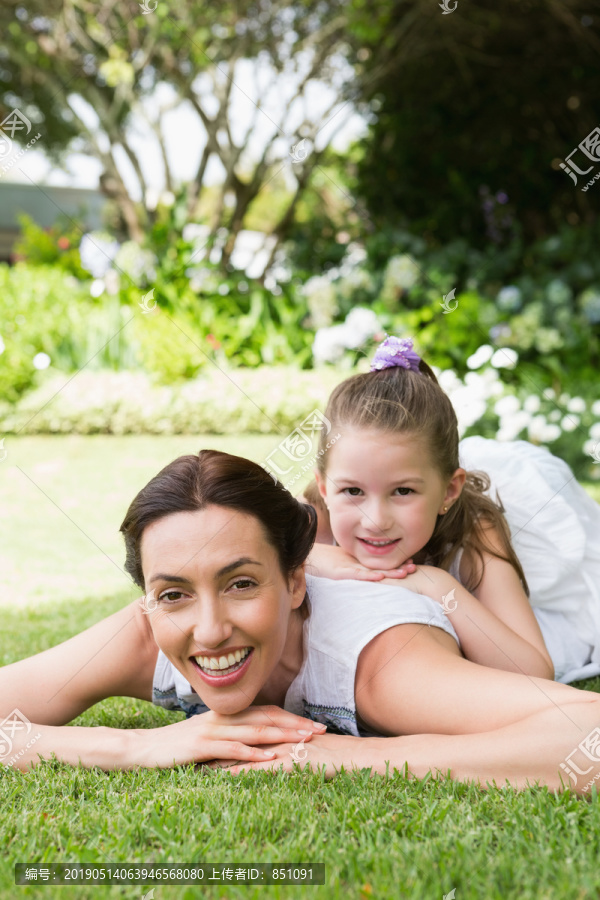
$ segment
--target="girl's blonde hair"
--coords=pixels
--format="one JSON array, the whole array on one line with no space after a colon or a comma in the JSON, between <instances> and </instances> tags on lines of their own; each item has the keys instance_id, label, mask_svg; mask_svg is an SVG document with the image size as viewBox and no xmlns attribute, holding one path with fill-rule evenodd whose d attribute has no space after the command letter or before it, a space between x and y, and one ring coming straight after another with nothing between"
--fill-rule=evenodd
<instances>
[{"instance_id":1,"label":"girl's blonde hair","mask_svg":"<svg viewBox=\"0 0 600 900\"><path fill-rule=\"evenodd\" d=\"M336 387L329 399L325 414L334 433L343 426L361 429L371 429L396 434L408 434L428 445L433 464L448 481L459 466L457 418L449 398L443 391L430 367L421 358L418 372L400 367L389 368L350 377ZM471 577L472 583L465 585L471 591L477 588L483 576L483 551L509 562L517 572L528 595L529 591L522 567L512 547L510 533L499 496L496 503L484 493L490 486L490 479L484 472L469 471L461 494L446 514L438 516L434 532L428 543L414 558L416 564L430 564L448 570L460 547L480 557L479 578ZM316 480L312 480L303 495L327 519L328 513L317 488ZM320 474L325 478L328 434L322 428L317 467ZM495 550L487 540L486 529L494 527L501 540L503 553Z\"/></svg>"}]
</instances>

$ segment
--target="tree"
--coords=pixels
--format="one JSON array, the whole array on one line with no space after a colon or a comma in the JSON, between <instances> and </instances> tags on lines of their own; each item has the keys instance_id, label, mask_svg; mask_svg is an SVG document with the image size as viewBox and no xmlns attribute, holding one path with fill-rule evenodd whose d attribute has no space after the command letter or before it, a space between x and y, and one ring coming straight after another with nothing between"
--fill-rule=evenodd
<instances>
[{"instance_id":1,"label":"tree","mask_svg":"<svg viewBox=\"0 0 600 900\"><path fill-rule=\"evenodd\" d=\"M45 150L58 162L70 148L94 157L102 163L101 189L119 208L127 236L140 242L155 218L155 200L148 186L143 157L135 149L134 129L142 130L147 143L158 149L164 172L164 188L172 193L180 189L180 180L169 157L165 120L171 111L187 107L204 133L204 146L198 148L196 173L186 186L188 216L193 220L205 189L208 166L216 158L222 167L223 179L212 202L207 246L221 240L221 264L226 266L255 199L272 180L285 178L287 201L271 228L273 238L269 263L292 224L298 202L328 145L320 131L333 122L328 138L345 123L354 108L345 101L352 72L343 63L352 46L347 42L345 0L305 0L292 4L279 0L243 0L216 4L199 0L144 0L144 7L133 0L42 0L32 0L26 8L11 0L0 9L0 74L2 119L14 106L22 110L42 133ZM232 95L244 97L253 114L243 134L232 117ZM330 87L327 106L317 109L306 93L317 79ZM279 108L269 103L269 92L279 91ZM125 169L129 168L135 189L126 186Z\"/></svg>"},{"instance_id":2,"label":"tree","mask_svg":"<svg viewBox=\"0 0 600 900\"><path fill-rule=\"evenodd\" d=\"M361 145L362 155L354 188L379 228L403 223L435 245L461 236L478 246L490 241L501 243L520 233L527 242L553 232L563 225L595 222L598 197L580 190L587 180L581 177L576 187L559 165L600 122L600 17L592 0L510 0L500 5L494 0L482 0L474 5L459 0L454 13L445 15L436 3L423 0L376 0L367 8L354 4L350 27L358 43L368 55L361 78L361 96L373 109L373 124ZM584 155L575 160L582 166Z\"/></svg>"}]
</instances>

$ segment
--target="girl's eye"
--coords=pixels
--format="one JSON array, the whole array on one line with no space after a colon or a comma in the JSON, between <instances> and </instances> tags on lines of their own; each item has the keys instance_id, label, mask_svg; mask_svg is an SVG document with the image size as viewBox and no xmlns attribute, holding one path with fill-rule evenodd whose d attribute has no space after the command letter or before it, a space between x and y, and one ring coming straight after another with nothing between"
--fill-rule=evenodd
<instances>
[{"instance_id":1,"label":"girl's eye","mask_svg":"<svg viewBox=\"0 0 600 900\"><path fill-rule=\"evenodd\" d=\"M399 487L395 490L399 491L401 496L406 496L412 493L414 493L413 489L407 488L409 487Z\"/></svg>"},{"instance_id":2,"label":"girl's eye","mask_svg":"<svg viewBox=\"0 0 600 900\"><path fill-rule=\"evenodd\" d=\"M184 596L183 592L172 590L168 590L159 595L159 601L166 601L166 603L175 603Z\"/></svg>"},{"instance_id":3,"label":"girl's eye","mask_svg":"<svg viewBox=\"0 0 600 900\"><path fill-rule=\"evenodd\" d=\"M360 489L356 487L350 487L343 489L342 493L346 494L350 496L357 496L361 493L361 489Z\"/></svg>"}]
</instances>

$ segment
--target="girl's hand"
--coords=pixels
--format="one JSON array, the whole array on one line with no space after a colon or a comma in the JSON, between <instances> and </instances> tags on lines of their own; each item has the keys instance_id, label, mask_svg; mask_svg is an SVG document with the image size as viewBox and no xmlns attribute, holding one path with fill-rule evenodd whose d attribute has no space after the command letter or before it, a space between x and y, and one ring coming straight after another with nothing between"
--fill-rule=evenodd
<instances>
[{"instance_id":1,"label":"girl's hand","mask_svg":"<svg viewBox=\"0 0 600 900\"><path fill-rule=\"evenodd\" d=\"M331 546L324 544L315 544L308 559L308 572L319 577L323 577L338 580L346 579L372 581L379 581L386 577L398 579L403 579L408 575L415 572L416 568L411 559L406 561L400 568L388 570L371 569L361 565L358 561L339 546Z\"/></svg>"},{"instance_id":2,"label":"girl's hand","mask_svg":"<svg viewBox=\"0 0 600 900\"><path fill-rule=\"evenodd\" d=\"M274 747L282 743L311 741L314 734L323 734L326 726L301 717L275 706L256 706L233 715L224 715L210 711L170 725L151 729L136 729L133 733L132 764L150 768L165 768L180 764L204 762L217 759L232 761L262 761L275 757Z\"/></svg>"},{"instance_id":3,"label":"girl's hand","mask_svg":"<svg viewBox=\"0 0 600 900\"><path fill-rule=\"evenodd\" d=\"M372 768L374 772L380 769L379 763L382 749L379 744L382 738L363 738L346 735L327 734L315 736L307 747L300 746L296 743L273 745L270 749L276 754L269 760L241 762L231 765L229 760L216 760L210 764L210 768L226 768L229 773L236 775L253 770L280 770L291 772L297 764L302 769L307 768L311 771L318 771L325 767L325 778L333 778L340 770L342 766L349 772L357 768Z\"/></svg>"}]
</instances>

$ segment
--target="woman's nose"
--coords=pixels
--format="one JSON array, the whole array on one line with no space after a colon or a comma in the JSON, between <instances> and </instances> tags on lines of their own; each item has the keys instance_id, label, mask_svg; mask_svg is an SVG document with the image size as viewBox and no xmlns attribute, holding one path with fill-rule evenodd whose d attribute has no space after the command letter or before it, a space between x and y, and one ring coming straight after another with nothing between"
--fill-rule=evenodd
<instances>
[{"instance_id":1,"label":"woman's nose","mask_svg":"<svg viewBox=\"0 0 600 900\"><path fill-rule=\"evenodd\" d=\"M216 648L230 637L233 629L223 605L217 601L209 602L200 600L192 606L195 613L192 627L193 639L199 648L207 650Z\"/></svg>"}]
</instances>

